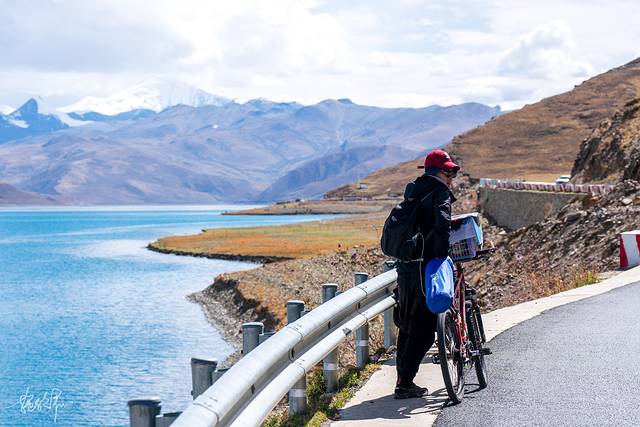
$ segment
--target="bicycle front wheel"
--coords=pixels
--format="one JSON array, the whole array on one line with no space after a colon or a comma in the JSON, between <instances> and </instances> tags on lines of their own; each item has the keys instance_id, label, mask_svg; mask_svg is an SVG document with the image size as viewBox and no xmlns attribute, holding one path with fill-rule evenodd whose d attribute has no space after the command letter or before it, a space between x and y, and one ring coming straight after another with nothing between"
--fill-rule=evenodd
<instances>
[{"instance_id":1,"label":"bicycle front wheel","mask_svg":"<svg viewBox=\"0 0 640 427\"><path fill-rule=\"evenodd\" d=\"M460 403L464 394L464 371L458 327L453 316L451 311L447 310L446 312L438 314L437 330L438 346L438 354L444 382L450 400L455 403Z\"/></svg>"},{"instance_id":2,"label":"bicycle front wheel","mask_svg":"<svg viewBox=\"0 0 640 427\"><path fill-rule=\"evenodd\" d=\"M482 354L483 346L483 329L481 329L481 316L479 308L475 307L468 311L468 329L472 344L475 350L479 352L477 356L473 356L476 373L480 388L486 388L488 384L488 374L484 354Z\"/></svg>"}]
</instances>

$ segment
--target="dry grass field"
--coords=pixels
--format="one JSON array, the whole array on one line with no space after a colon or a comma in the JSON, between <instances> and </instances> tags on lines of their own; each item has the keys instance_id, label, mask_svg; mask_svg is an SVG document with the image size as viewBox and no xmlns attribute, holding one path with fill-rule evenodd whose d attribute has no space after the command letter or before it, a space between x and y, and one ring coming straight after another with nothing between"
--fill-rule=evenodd
<instances>
[{"instance_id":1,"label":"dry grass field","mask_svg":"<svg viewBox=\"0 0 640 427\"><path fill-rule=\"evenodd\" d=\"M384 216L378 215L359 215L351 217L286 225L225 229L209 229L197 235L185 236L174 236L162 238L150 245L157 249L204 255L236 255L246 257L263 257L287 259L304 258L365 245L378 245Z\"/></svg>"}]
</instances>

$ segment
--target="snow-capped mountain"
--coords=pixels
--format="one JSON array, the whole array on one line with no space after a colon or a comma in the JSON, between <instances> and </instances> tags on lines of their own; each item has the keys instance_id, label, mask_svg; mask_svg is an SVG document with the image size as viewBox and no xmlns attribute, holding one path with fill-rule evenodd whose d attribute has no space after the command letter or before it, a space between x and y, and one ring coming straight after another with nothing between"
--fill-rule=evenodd
<instances>
[{"instance_id":1,"label":"snow-capped mountain","mask_svg":"<svg viewBox=\"0 0 640 427\"><path fill-rule=\"evenodd\" d=\"M0 115L7 115L15 111L15 108L11 106L8 105L4 105L0 104Z\"/></svg>"},{"instance_id":2,"label":"snow-capped mountain","mask_svg":"<svg viewBox=\"0 0 640 427\"><path fill-rule=\"evenodd\" d=\"M89 96L73 104L60 108L59 111L82 113L91 111L107 115L113 115L138 109L149 110L158 112L168 107L180 104L196 107L208 105L221 106L231 101L226 98L208 93L202 90L173 79L163 78L152 78L134 86L107 97L99 97Z\"/></svg>"},{"instance_id":3,"label":"snow-capped mountain","mask_svg":"<svg viewBox=\"0 0 640 427\"><path fill-rule=\"evenodd\" d=\"M0 143L16 139L47 133L52 131L85 125L91 123L90 121L82 121L71 118L66 114L56 110L47 105L41 98L31 98L19 108L7 115L0 114Z\"/></svg>"}]
</instances>

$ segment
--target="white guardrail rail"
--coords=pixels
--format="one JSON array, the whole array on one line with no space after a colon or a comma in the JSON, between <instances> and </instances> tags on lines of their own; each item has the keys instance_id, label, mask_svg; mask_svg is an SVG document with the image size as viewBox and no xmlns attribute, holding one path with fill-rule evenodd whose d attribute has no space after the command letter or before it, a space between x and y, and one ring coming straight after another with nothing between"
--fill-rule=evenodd
<instances>
[{"instance_id":1,"label":"white guardrail rail","mask_svg":"<svg viewBox=\"0 0 640 427\"><path fill-rule=\"evenodd\" d=\"M276 405L299 381L303 381L309 371L329 354L358 330L364 330L367 336L359 336L367 345L366 349L368 358L368 322L385 311L385 337L387 324L391 322L390 309L396 304L392 294L398 274L393 269L364 282L332 298L285 327L246 354L212 385L201 394L171 423L171 427L255 426L261 424Z\"/></svg>"}]
</instances>

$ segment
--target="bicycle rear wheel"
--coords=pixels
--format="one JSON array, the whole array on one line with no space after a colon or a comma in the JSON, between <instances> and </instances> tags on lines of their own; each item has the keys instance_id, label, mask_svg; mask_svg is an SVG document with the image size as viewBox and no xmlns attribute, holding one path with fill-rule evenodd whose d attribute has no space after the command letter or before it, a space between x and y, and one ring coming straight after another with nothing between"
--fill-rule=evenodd
<instances>
[{"instance_id":1,"label":"bicycle rear wheel","mask_svg":"<svg viewBox=\"0 0 640 427\"><path fill-rule=\"evenodd\" d=\"M468 315L467 319L469 334L474 350L479 351L478 355L473 357L475 369L480 388L486 388L488 384L488 376L485 357L482 353L483 343L483 332L481 328L481 318L479 308L474 303L474 308L468 311Z\"/></svg>"},{"instance_id":2,"label":"bicycle rear wheel","mask_svg":"<svg viewBox=\"0 0 640 427\"><path fill-rule=\"evenodd\" d=\"M447 310L446 312L438 314L437 332L438 342L438 354L443 378L448 395L451 401L455 403L460 403L464 394L464 374L463 363L461 353L461 346L458 328L454 319L451 311Z\"/></svg>"}]
</instances>

